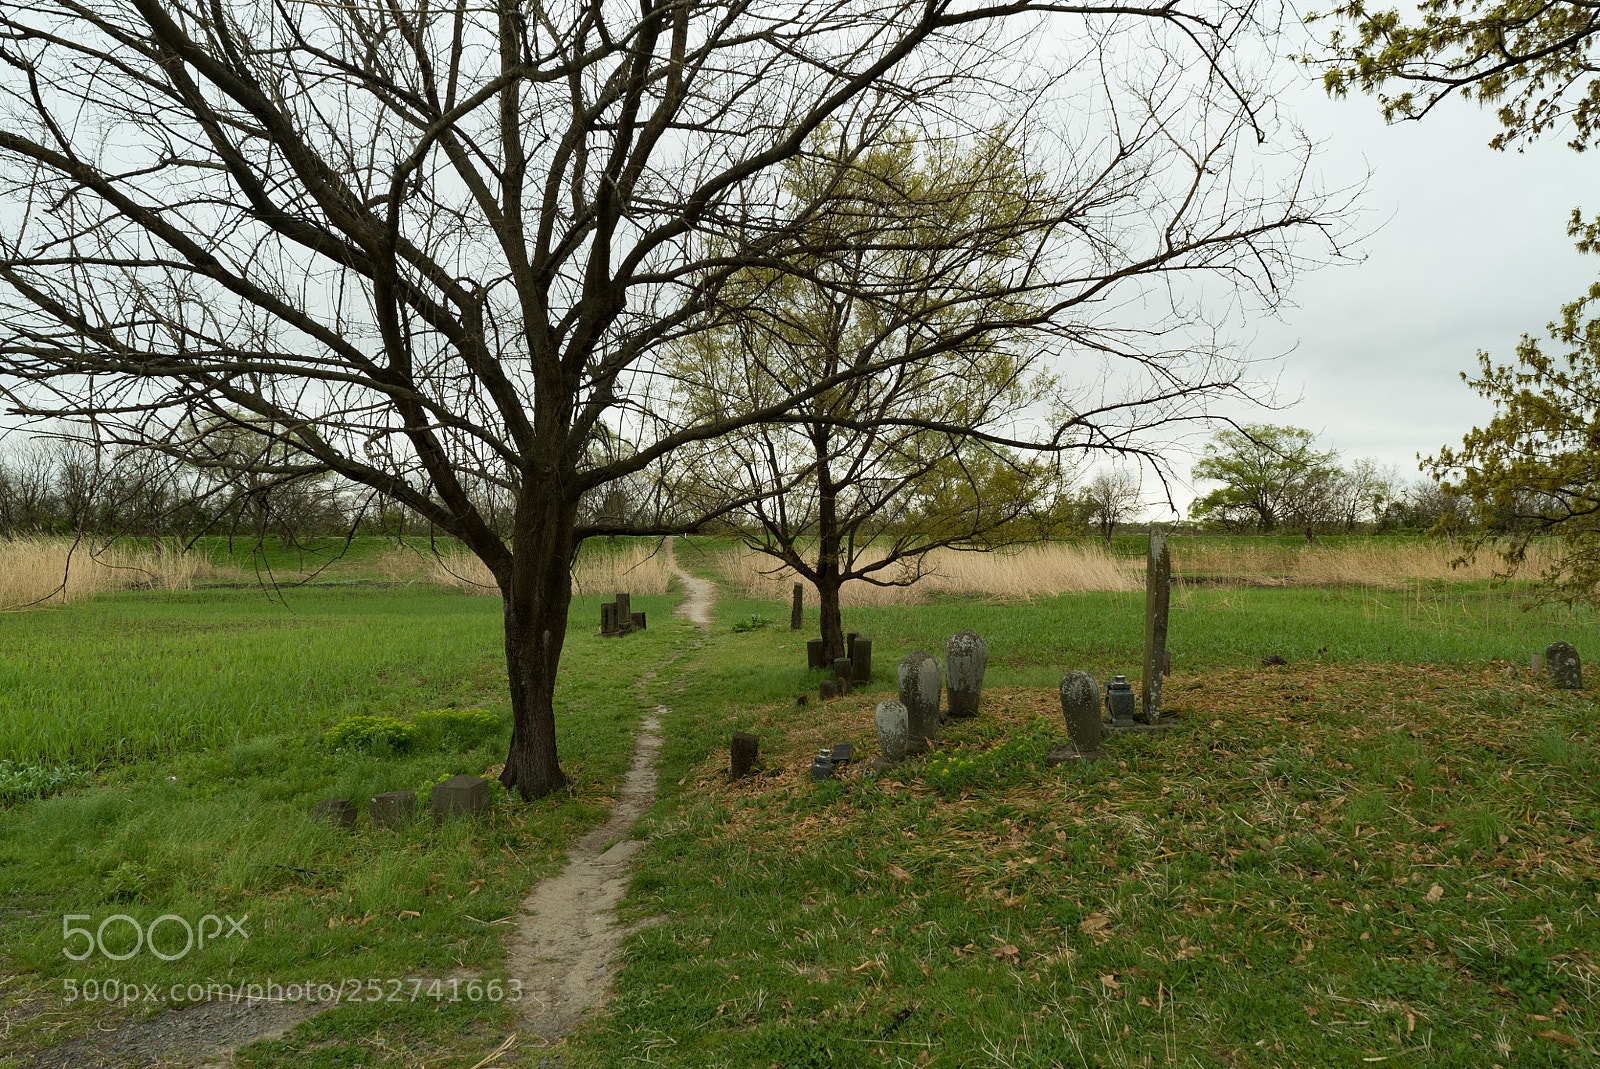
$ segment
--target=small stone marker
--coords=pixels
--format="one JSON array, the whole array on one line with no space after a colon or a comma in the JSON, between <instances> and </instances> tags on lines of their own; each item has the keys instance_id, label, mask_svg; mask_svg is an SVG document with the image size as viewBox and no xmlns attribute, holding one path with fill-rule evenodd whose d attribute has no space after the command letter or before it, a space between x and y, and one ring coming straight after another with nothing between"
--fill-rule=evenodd
<instances>
[{"instance_id":1,"label":"small stone marker","mask_svg":"<svg viewBox=\"0 0 1600 1069\"><path fill-rule=\"evenodd\" d=\"M919 753L930 749L937 743L940 704L942 695L942 673L938 660L925 652L919 651L902 658L897 667L897 680L899 699L908 712L908 736L907 753Z\"/></svg>"},{"instance_id":2,"label":"small stone marker","mask_svg":"<svg viewBox=\"0 0 1600 1069\"><path fill-rule=\"evenodd\" d=\"M951 637L946 646L945 673L949 694L948 713L951 718L964 718L976 715L981 697L982 685L987 663L988 647L982 638L973 630L961 630Z\"/></svg>"},{"instance_id":3,"label":"small stone marker","mask_svg":"<svg viewBox=\"0 0 1600 1069\"><path fill-rule=\"evenodd\" d=\"M819 701L824 702L837 698L839 693L837 680L832 679L823 679L819 685Z\"/></svg>"},{"instance_id":4,"label":"small stone marker","mask_svg":"<svg viewBox=\"0 0 1600 1069\"><path fill-rule=\"evenodd\" d=\"M1573 645L1564 641L1557 641L1550 644L1545 651L1549 677L1553 685L1559 689L1583 690L1581 662L1577 651Z\"/></svg>"},{"instance_id":5,"label":"small stone marker","mask_svg":"<svg viewBox=\"0 0 1600 1069\"><path fill-rule=\"evenodd\" d=\"M372 798L369 804L369 818L374 826L399 830L409 825L414 818L415 804L415 793L408 790L385 792Z\"/></svg>"},{"instance_id":6,"label":"small stone marker","mask_svg":"<svg viewBox=\"0 0 1600 1069\"><path fill-rule=\"evenodd\" d=\"M1047 767L1070 761L1092 761L1103 755L1099 747L1101 723L1101 701L1100 688L1095 678L1080 670L1074 670L1063 677L1059 687L1060 702L1070 741L1054 749L1046 758Z\"/></svg>"},{"instance_id":7,"label":"small stone marker","mask_svg":"<svg viewBox=\"0 0 1600 1069\"><path fill-rule=\"evenodd\" d=\"M633 630L646 630L646 613L642 611L631 613L631 624Z\"/></svg>"},{"instance_id":8,"label":"small stone marker","mask_svg":"<svg viewBox=\"0 0 1600 1069\"><path fill-rule=\"evenodd\" d=\"M841 695L850 693L852 689L851 683L853 676L852 662L849 657L834 658L833 665L834 674Z\"/></svg>"},{"instance_id":9,"label":"small stone marker","mask_svg":"<svg viewBox=\"0 0 1600 1069\"><path fill-rule=\"evenodd\" d=\"M860 684L869 682L871 678L872 654L872 640L857 637L852 645L851 659L853 667L853 682Z\"/></svg>"},{"instance_id":10,"label":"small stone marker","mask_svg":"<svg viewBox=\"0 0 1600 1069\"><path fill-rule=\"evenodd\" d=\"M1543 671L1545 666L1545 654L1541 651L1537 651L1532 654L1531 661L1531 670L1536 672Z\"/></svg>"},{"instance_id":11,"label":"small stone marker","mask_svg":"<svg viewBox=\"0 0 1600 1069\"><path fill-rule=\"evenodd\" d=\"M615 602L603 602L601 606L601 634L606 635L612 635L616 633L616 613L617 607Z\"/></svg>"},{"instance_id":12,"label":"small stone marker","mask_svg":"<svg viewBox=\"0 0 1600 1069\"><path fill-rule=\"evenodd\" d=\"M831 761L835 766L848 763L853 759L853 745L849 743L835 743L831 750Z\"/></svg>"},{"instance_id":13,"label":"small stone marker","mask_svg":"<svg viewBox=\"0 0 1600 1069\"><path fill-rule=\"evenodd\" d=\"M631 595L625 592L618 592L616 596L616 630L620 633L626 633L632 629Z\"/></svg>"},{"instance_id":14,"label":"small stone marker","mask_svg":"<svg viewBox=\"0 0 1600 1069\"><path fill-rule=\"evenodd\" d=\"M735 731L732 735L730 750L731 761L730 778L735 780L751 774L758 757L759 736L741 731Z\"/></svg>"},{"instance_id":15,"label":"small stone marker","mask_svg":"<svg viewBox=\"0 0 1600 1069\"><path fill-rule=\"evenodd\" d=\"M823 667L824 642L821 638L807 640L807 647L808 669L819 669Z\"/></svg>"},{"instance_id":16,"label":"small stone marker","mask_svg":"<svg viewBox=\"0 0 1600 1069\"><path fill-rule=\"evenodd\" d=\"M465 774L459 774L433 786L430 791L430 809L435 820L440 821L453 816L472 816L485 812L489 805L490 784L487 779Z\"/></svg>"},{"instance_id":17,"label":"small stone marker","mask_svg":"<svg viewBox=\"0 0 1600 1069\"><path fill-rule=\"evenodd\" d=\"M816 781L823 781L833 777L833 768L831 760L831 750L822 748L814 758L811 770L811 780Z\"/></svg>"},{"instance_id":18,"label":"small stone marker","mask_svg":"<svg viewBox=\"0 0 1600 1069\"><path fill-rule=\"evenodd\" d=\"M791 612L790 631L797 631L802 629L803 615L803 590L802 583L793 583L792 607Z\"/></svg>"},{"instance_id":19,"label":"small stone marker","mask_svg":"<svg viewBox=\"0 0 1600 1069\"><path fill-rule=\"evenodd\" d=\"M315 819L324 820L337 827L351 827L357 823L357 808L349 799L331 798L318 803L312 810Z\"/></svg>"},{"instance_id":20,"label":"small stone marker","mask_svg":"<svg viewBox=\"0 0 1600 1069\"><path fill-rule=\"evenodd\" d=\"M1166 648L1170 603L1171 559L1164 530L1158 525L1150 525L1147 570L1145 641L1141 698L1142 722L1154 725L1160 722L1163 674L1167 665Z\"/></svg>"},{"instance_id":21,"label":"small stone marker","mask_svg":"<svg viewBox=\"0 0 1600 1069\"><path fill-rule=\"evenodd\" d=\"M879 762L875 762L875 767L886 767L899 763L906 755L909 731L908 709L901 701L890 699L876 705L875 718L881 758Z\"/></svg>"}]
</instances>

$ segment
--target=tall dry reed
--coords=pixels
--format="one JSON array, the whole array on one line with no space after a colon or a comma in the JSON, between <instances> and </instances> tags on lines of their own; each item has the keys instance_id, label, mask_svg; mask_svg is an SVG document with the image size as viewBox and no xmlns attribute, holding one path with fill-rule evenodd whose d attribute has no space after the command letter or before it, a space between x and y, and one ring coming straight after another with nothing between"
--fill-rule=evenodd
<instances>
[{"instance_id":1,"label":"tall dry reed","mask_svg":"<svg viewBox=\"0 0 1600 1069\"><path fill-rule=\"evenodd\" d=\"M0 610L12 610L39 605L61 605L105 592L128 589L187 589L209 566L204 560L175 546L114 543L109 546L66 538L38 537L0 541Z\"/></svg>"},{"instance_id":2,"label":"tall dry reed","mask_svg":"<svg viewBox=\"0 0 1600 1069\"><path fill-rule=\"evenodd\" d=\"M673 573L665 551L642 545L631 545L622 548L587 551L580 554L572 573L574 595L579 596L609 595L621 591L643 596L667 594ZM478 594L499 595L499 590L486 566L475 556L457 549L429 558L428 575L433 581Z\"/></svg>"},{"instance_id":3,"label":"tall dry reed","mask_svg":"<svg viewBox=\"0 0 1600 1069\"><path fill-rule=\"evenodd\" d=\"M1183 540L1173 540L1173 570L1179 577L1208 577L1257 584L1282 585L1353 585L1386 586L1422 579L1451 580L1490 579L1505 566L1493 548L1480 551L1474 560L1459 566L1451 565L1462 553L1458 547L1439 542L1346 542L1334 545L1285 546L1269 544L1201 542L1185 545ZM1535 575L1547 561L1536 545L1531 547L1524 574Z\"/></svg>"},{"instance_id":4,"label":"tall dry reed","mask_svg":"<svg viewBox=\"0 0 1600 1069\"><path fill-rule=\"evenodd\" d=\"M849 606L918 604L937 594L1021 599L1084 591L1130 591L1143 588L1138 564L1113 557L1096 544L1057 544L981 553L942 550L929 554L922 566L923 574L909 585L884 587L858 580L849 582L840 590L841 604ZM718 568L731 587L745 596L763 600L786 600L796 576L770 557L745 547L726 553ZM911 575L892 566L883 573L885 578Z\"/></svg>"}]
</instances>

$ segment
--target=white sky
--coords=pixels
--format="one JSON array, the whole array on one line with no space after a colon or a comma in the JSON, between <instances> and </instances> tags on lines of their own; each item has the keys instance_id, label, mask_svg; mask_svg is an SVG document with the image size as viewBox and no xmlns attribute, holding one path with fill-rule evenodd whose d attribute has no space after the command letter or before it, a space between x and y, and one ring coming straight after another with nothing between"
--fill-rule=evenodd
<instances>
[{"instance_id":1,"label":"white sky","mask_svg":"<svg viewBox=\"0 0 1600 1069\"><path fill-rule=\"evenodd\" d=\"M1320 170L1328 187L1344 187L1371 171L1363 204L1369 214L1364 263L1320 269L1299 279L1281 320L1262 318L1253 323L1255 356L1287 353L1279 363L1280 399L1298 402L1276 413L1234 404L1218 410L1236 419L1300 426L1317 432L1322 447L1339 449L1347 461L1364 455L1399 465L1407 481L1418 477L1417 454L1429 455L1488 418L1493 409L1459 380L1459 371L1475 371L1480 348L1509 364L1522 333L1546 337L1545 325L1600 275L1600 259L1578 255L1564 229L1572 207L1600 212L1590 163L1555 136L1520 153L1493 151L1486 144L1499 128L1492 114L1467 101L1447 101L1422 121L1385 126L1373 97L1353 94L1342 101L1329 99L1309 77L1286 98L1301 125L1321 145ZM1188 487L1174 487L1179 506L1186 507L1193 494ZM1174 457L1173 467L1184 476L1191 459ZM1152 519L1171 518L1164 505L1149 511Z\"/></svg>"}]
</instances>

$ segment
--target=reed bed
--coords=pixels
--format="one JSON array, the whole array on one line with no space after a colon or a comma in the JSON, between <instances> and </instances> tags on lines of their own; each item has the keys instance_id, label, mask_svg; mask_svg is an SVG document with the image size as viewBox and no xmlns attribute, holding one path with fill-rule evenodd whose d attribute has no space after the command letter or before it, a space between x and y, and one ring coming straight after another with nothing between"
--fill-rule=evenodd
<instances>
[{"instance_id":1,"label":"reed bed","mask_svg":"<svg viewBox=\"0 0 1600 1069\"><path fill-rule=\"evenodd\" d=\"M606 595L622 591L641 596L665 595L673 575L666 551L647 545L631 545L621 548L581 552L572 570L573 592L576 597ZM433 581L472 593L499 596L499 590L487 568L477 557L457 549L426 557L427 577Z\"/></svg>"},{"instance_id":2,"label":"reed bed","mask_svg":"<svg viewBox=\"0 0 1600 1069\"><path fill-rule=\"evenodd\" d=\"M934 595L989 597L1013 601L1073 592L1098 591L1131 591L1143 588L1139 564L1114 557L1096 544L1052 544L1011 550L978 553L941 550L929 554L923 565L923 574L906 585L882 587L858 579L845 584L840 595L844 606L876 606L921 604ZM795 580L794 572L765 555L742 546L724 555L718 567L731 588L759 600L786 600ZM892 566L883 573L885 577L910 578L915 574Z\"/></svg>"},{"instance_id":3,"label":"reed bed","mask_svg":"<svg viewBox=\"0 0 1600 1069\"><path fill-rule=\"evenodd\" d=\"M108 546L65 538L35 537L0 542L0 611L66 604L106 592L129 589L188 589L196 579L213 569L202 557L171 545L119 543Z\"/></svg>"},{"instance_id":4,"label":"reed bed","mask_svg":"<svg viewBox=\"0 0 1600 1069\"><path fill-rule=\"evenodd\" d=\"M1204 577L1264 585L1355 585L1388 587L1420 580L1487 580L1504 571L1504 563L1492 547L1480 551L1473 560L1457 565L1460 547L1440 542L1360 541L1330 545L1285 546L1268 543L1198 541L1189 545L1177 538L1173 543L1173 569L1178 577ZM1521 572L1536 576L1548 562L1538 546L1533 546Z\"/></svg>"}]
</instances>

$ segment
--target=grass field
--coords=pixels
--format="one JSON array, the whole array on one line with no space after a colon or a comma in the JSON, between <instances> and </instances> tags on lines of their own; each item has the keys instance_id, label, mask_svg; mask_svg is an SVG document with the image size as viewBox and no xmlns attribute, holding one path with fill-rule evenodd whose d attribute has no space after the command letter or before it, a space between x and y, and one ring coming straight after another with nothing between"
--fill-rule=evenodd
<instances>
[{"instance_id":1,"label":"grass field","mask_svg":"<svg viewBox=\"0 0 1600 1069\"><path fill-rule=\"evenodd\" d=\"M819 708L800 635L788 632L786 604L725 596L710 635L668 619L671 596L642 597L652 629L621 644L594 637L595 598L575 604L560 695L562 760L574 787L536 804L502 800L477 824L419 822L409 833L337 832L307 817L317 799L421 786L457 771L481 773L503 757L504 730L468 744L438 739L411 752L328 753L320 736L344 716L481 708L505 720L497 601L385 573L384 546L362 545L344 559L265 557L263 567L310 585L128 592L0 619L0 760L75 763L86 785L0 810L0 1054L69 1041L139 1009L63 1005L62 981L116 977L141 984L285 974L319 980L501 968L500 919L602 812L626 765L641 708L668 707L660 793L626 906L627 916L663 919L630 939L614 1003L561 1046L561 1066L885 1066L1600 1065L1600 760L1593 698L1556 691L1526 670L1528 654L1558 637L1600 652L1598 621L1481 580L1181 587L1174 596L1168 733L1111 741L1111 758L1089 769L1045 769L1041 757L1065 735L1053 689L1068 668L1133 674L1143 633L1140 594L1096 591L1009 601L935 596L927 605L850 607L845 624L875 641L876 678L866 691ZM982 632L992 652L982 715L950 730L941 752L871 781L854 772L818 788L803 777L818 744L846 740L873 754L872 705L891 693L894 661L918 647L935 653L962 626ZM365 1065L471 1069L516 1026L504 1005L344 1006L238 1058L256 1069ZM155 917L250 913L251 938L173 962L63 958L62 915ZM757 731L768 775L730 785L721 771L732 729ZM717 546L678 546L682 564L715 575ZM551 1052L525 1042L493 1065L547 1065Z\"/></svg>"}]
</instances>

